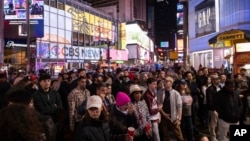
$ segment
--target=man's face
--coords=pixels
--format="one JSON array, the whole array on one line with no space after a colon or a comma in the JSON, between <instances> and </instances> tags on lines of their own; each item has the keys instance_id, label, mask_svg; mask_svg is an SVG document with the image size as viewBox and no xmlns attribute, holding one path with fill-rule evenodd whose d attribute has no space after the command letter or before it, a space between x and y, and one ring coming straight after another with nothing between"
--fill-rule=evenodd
<instances>
[{"instance_id":1,"label":"man's face","mask_svg":"<svg viewBox=\"0 0 250 141\"><path fill-rule=\"evenodd\" d=\"M44 79L46 80L41 80L40 83L39 83L42 89L49 89L50 88L51 80L49 79Z\"/></svg>"},{"instance_id":2,"label":"man's face","mask_svg":"<svg viewBox=\"0 0 250 141\"><path fill-rule=\"evenodd\" d=\"M97 78L97 82L103 82L103 77L102 76L98 76Z\"/></svg>"},{"instance_id":3,"label":"man's face","mask_svg":"<svg viewBox=\"0 0 250 141\"><path fill-rule=\"evenodd\" d=\"M96 94L98 95L103 99L107 94L107 87L100 87L100 88L96 90Z\"/></svg>"},{"instance_id":4,"label":"man's face","mask_svg":"<svg viewBox=\"0 0 250 141\"><path fill-rule=\"evenodd\" d=\"M218 77L217 79L213 79L212 81L214 85L219 85L220 81L220 79Z\"/></svg>"},{"instance_id":5,"label":"man's face","mask_svg":"<svg viewBox=\"0 0 250 141\"><path fill-rule=\"evenodd\" d=\"M204 75L207 75L208 73L208 69L204 69L203 72Z\"/></svg>"},{"instance_id":6,"label":"man's face","mask_svg":"<svg viewBox=\"0 0 250 141\"><path fill-rule=\"evenodd\" d=\"M165 72L163 71L160 72L160 77L163 78L165 78Z\"/></svg>"},{"instance_id":7,"label":"man's face","mask_svg":"<svg viewBox=\"0 0 250 141\"><path fill-rule=\"evenodd\" d=\"M245 70L241 70L240 73L242 76L245 76L246 72Z\"/></svg>"},{"instance_id":8,"label":"man's face","mask_svg":"<svg viewBox=\"0 0 250 141\"><path fill-rule=\"evenodd\" d=\"M78 86L79 84L80 88L84 88L82 89L86 88L86 79L80 79L82 80L78 81Z\"/></svg>"},{"instance_id":9,"label":"man's face","mask_svg":"<svg viewBox=\"0 0 250 141\"><path fill-rule=\"evenodd\" d=\"M157 86L157 82L153 82L148 85L149 89L154 90L156 90Z\"/></svg>"},{"instance_id":10,"label":"man's face","mask_svg":"<svg viewBox=\"0 0 250 141\"><path fill-rule=\"evenodd\" d=\"M107 89L107 94L111 94L112 92L112 86L108 86Z\"/></svg>"},{"instance_id":11,"label":"man's face","mask_svg":"<svg viewBox=\"0 0 250 141\"><path fill-rule=\"evenodd\" d=\"M86 71L81 71L81 73L80 71L78 75L81 76L86 77Z\"/></svg>"},{"instance_id":12,"label":"man's face","mask_svg":"<svg viewBox=\"0 0 250 141\"><path fill-rule=\"evenodd\" d=\"M221 75L220 78L220 82L223 83L226 81L226 75Z\"/></svg>"},{"instance_id":13,"label":"man's face","mask_svg":"<svg viewBox=\"0 0 250 141\"><path fill-rule=\"evenodd\" d=\"M169 80L165 80L164 83L165 88L171 88L173 83L171 83L173 82Z\"/></svg>"}]
</instances>

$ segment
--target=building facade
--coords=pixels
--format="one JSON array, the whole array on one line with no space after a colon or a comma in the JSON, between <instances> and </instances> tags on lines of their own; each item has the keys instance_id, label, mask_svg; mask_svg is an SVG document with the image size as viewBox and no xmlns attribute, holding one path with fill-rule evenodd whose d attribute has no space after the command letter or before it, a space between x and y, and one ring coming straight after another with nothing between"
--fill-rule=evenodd
<instances>
[{"instance_id":1,"label":"building facade","mask_svg":"<svg viewBox=\"0 0 250 141\"><path fill-rule=\"evenodd\" d=\"M213 68L228 67L230 71L233 67L234 57L227 57L234 54L234 48L237 43L242 42L248 42L246 38L238 39L227 39L221 40L218 38L221 34L225 33L230 36L237 34L236 32L232 33L226 32L233 29L244 30L250 30L250 0L240 0L242 1L234 0L229 1L225 0L189 0L189 42L190 60L190 64L197 68L201 65L205 67ZM208 43L212 38L216 40L213 45Z\"/></svg>"}]
</instances>

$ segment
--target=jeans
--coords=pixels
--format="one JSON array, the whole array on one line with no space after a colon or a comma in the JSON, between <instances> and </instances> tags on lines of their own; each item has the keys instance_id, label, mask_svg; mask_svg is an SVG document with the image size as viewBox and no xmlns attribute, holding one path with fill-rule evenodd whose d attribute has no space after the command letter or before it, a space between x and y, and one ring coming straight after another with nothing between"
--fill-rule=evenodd
<instances>
[{"instance_id":1,"label":"jeans","mask_svg":"<svg viewBox=\"0 0 250 141\"><path fill-rule=\"evenodd\" d=\"M154 121L153 123L152 121L152 129L153 141L160 141L159 129L158 124L159 126L158 121Z\"/></svg>"},{"instance_id":2,"label":"jeans","mask_svg":"<svg viewBox=\"0 0 250 141\"><path fill-rule=\"evenodd\" d=\"M193 141L193 128L192 117L190 116L183 116L182 119L181 123L181 127L183 135L183 137L184 137L186 141Z\"/></svg>"}]
</instances>

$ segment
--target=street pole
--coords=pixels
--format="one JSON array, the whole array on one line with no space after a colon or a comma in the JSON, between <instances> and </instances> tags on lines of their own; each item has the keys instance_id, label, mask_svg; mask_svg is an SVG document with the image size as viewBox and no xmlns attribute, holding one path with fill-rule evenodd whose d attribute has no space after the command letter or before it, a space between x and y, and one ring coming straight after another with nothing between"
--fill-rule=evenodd
<instances>
[{"instance_id":1,"label":"street pole","mask_svg":"<svg viewBox=\"0 0 250 141\"><path fill-rule=\"evenodd\" d=\"M27 26L26 24L27 28L27 46L26 50L27 64L26 73L29 73L30 69L30 13L29 8L30 4L29 0L26 0L26 22Z\"/></svg>"},{"instance_id":2,"label":"street pole","mask_svg":"<svg viewBox=\"0 0 250 141\"><path fill-rule=\"evenodd\" d=\"M110 58L111 60L110 55L110 42L108 38L107 40L107 44L108 50L107 48L108 53L107 51L107 56L108 68L108 72L110 72Z\"/></svg>"},{"instance_id":3,"label":"street pole","mask_svg":"<svg viewBox=\"0 0 250 141\"><path fill-rule=\"evenodd\" d=\"M188 53L188 46L187 42L188 43L187 39L188 33L188 6L187 2L184 2L182 3L183 5L184 21L183 28L183 39L184 37L183 42L184 40L183 49L183 67L186 71L187 67L188 59L187 60L188 55L187 57Z\"/></svg>"},{"instance_id":4,"label":"street pole","mask_svg":"<svg viewBox=\"0 0 250 141\"><path fill-rule=\"evenodd\" d=\"M0 35L0 63L1 63L5 62L3 61L4 51L4 31L3 33L4 29L4 23L3 19L4 21L3 6L3 2L5 1L1 1L0 4L0 32L1 30Z\"/></svg>"}]
</instances>

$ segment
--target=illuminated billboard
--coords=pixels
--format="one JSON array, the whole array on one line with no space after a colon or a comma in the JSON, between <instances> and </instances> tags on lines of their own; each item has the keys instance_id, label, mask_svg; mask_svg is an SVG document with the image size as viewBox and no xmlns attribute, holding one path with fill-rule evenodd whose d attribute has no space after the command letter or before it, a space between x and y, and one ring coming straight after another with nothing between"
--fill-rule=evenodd
<instances>
[{"instance_id":1,"label":"illuminated billboard","mask_svg":"<svg viewBox=\"0 0 250 141\"><path fill-rule=\"evenodd\" d=\"M27 16L26 11L27 9L26 0L4 0L4 36L8 38L26 38L27 36L27 21L26 23ZM44 0L29 0L30 2L29 10L30 16L29 14L30 22L30 37L43 37L44 35Z\"/></svg>"},{"instance_id":2,"label":"illuminated billboard","mask_svg":"<svg viewBox=\"0 0 250 141\"><path fill-rule=\"evenodd\" d=\"M84 11L79 10L73 7L66 5L65 8L66 12L72 15L73 19L72 28L73 26L73 31L80 33L88 34L89 35L94 36L94 41L104 40L108 40L106 39L112 40L112 23L111 21L100 17L89 13Z\"/></svg>"}]
</instances>

